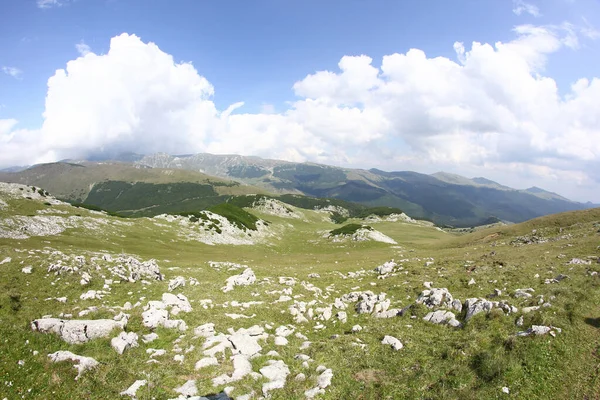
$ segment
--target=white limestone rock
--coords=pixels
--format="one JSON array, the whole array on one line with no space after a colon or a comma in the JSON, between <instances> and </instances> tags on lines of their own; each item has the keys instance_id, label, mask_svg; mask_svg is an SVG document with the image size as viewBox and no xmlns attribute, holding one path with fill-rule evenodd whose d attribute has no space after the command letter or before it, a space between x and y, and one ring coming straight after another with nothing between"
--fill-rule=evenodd
<instances>
[{"instance_id":1,"label":"white limestone rock","mask_svg":"<svg viewBox=\"0 0 600 400\"><path fill-rule=\"evenodd\" d=\"M195 380L188 380L186 383L179 387L174 389L175 392L180 393L182 396L189 397L197 396L198 392L196 385Z\"/></svg>"},{"instance_id":2,"label":"white limestone rock","mask_svg":"<svg viewBox=\"0 0 600 400\"><path fill-rule=\"evenodd\" d=\"M121 332L118 337L114 337L111 341L111 346L116 350L118 354L122 354L127 349L134 347L138 347L138 335L134 332Z\"/></svg>"},{"instance_id":3,"label":"white limestone rock","mask_svg":"<svg viewBox=\"0 0 600 400\"><path fill-rule=\"evenodd\" d=\"M270 381L262 385L262 389L263 395L267 396L270 391L277 389L284 388L287 376L291 373L288 367L283 361L279 360L276 361L270 360L268 365L260 369L260 373Z\"/></svg>"},{"instance_id":4,"label":"white limestone rock","mask_svg":"<svg viewBox=\"0 0 600 400\"><path fill-rule=\"evenodd\" d=\"M95 368L99 363L95 359L88 357L80 356L68 351L58 351L48 355L51 361L56 363L66 361L71 361L75 363L74 368L78 370L78 374L74 380L78 380L81 375L86 371Z\"/></svg>"},{"instance_id":5,"label":"white limestone rock","mask_svg":"<svg viewBox=\"0 0 600 400\"><path fill-rule=\"evenodd\" d=\"M197 362L196 361L195 368L196 370L204 368L210 366L216 366L219 364L217 358L213 357L207 357L203 358Z\"/></svg>"},{"instance_id":6,"label":"white limestone rock","mask_svg":"<svg viewBox=\"0 0 600 400\"><path fill-rule=\"evenodd\" d=\"M44 333L52 333L60 335L61 339L70 344L80 344L96 338L108 337L113 329L124 329L126 325L127 321L117 321L105 319L93 320L63 320L55 318L44 318L35 320L31 324L32 330Z\"/></svg>"},{"instance_id":7,"label":"white limestone rock","mask_svg":"<svg viewBox=\"0 0 600 400\"><path fill-rule=\"evenodd\" d=\"M382 341L381 343L383 344L390 345L393 349L397 351L403 348L403 344L397 338L390 336L386 335Z\"/></svg>"},{"instance_id":8,"label":"white limestone rock","mask_svg":"<svg viewBox=\"0 0 600 400\"><path fill-rule=\"evenodd\" d=\"M234 289L235 286L246 286L255 283L256 279L254 272L250 268L246 268L241 274L229 277L226 281L226 286L222 288L223 292L228 292Z\"/></svg>"},{"instance_id":9,"label":"white limestone rock","mask_svg":"<svg viewBox=\"0 0 600 400\"><path fill-rule=\"evenodd\" d=\"M120 395L125 396L129 396L133 399L137 398L136 397L137 392L139 389L147 384L147 380L136 380L129 388L124 391L120 392Z\"/></svg>"},{"instance_id":10,"label":"white limestone rock","mask_svg":"<svg viewBox=\"0 0 600 400\"><path fill-rule=\"evenodd\" d=\"M177 276L177 277L169 281L168 290L170 292L176 289L177 288L186 286L185 285L185 278L181 276Z\"/></svg>"}]
</instances>

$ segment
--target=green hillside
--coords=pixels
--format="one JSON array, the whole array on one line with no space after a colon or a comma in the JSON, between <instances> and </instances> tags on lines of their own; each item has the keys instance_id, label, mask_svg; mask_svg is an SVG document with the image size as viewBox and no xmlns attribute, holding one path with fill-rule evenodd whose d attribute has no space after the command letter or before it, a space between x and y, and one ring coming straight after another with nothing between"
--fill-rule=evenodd
<instances>
[{"instance_id":1,"label":"green hillside","mask_svg":"<svg viewBox=\"0 0 600 400\"><path fill-rule=\"evenodd\" d=\"M228 204L205 210L206 224L193 215L125 219L61 203L37 187L0 184L0 332L4 345L0 346L0 393L6 398L98 399L117 398L137 380L147 380L137 391L137 399L177 398L176 389L191 381L200 396L227 390L234 399L250 393L260 396L270 380L267 365L281 366L284 378L280 386L267 392L272 399L306 399L306 393L331 376L316 399L391 399L414 398L477 399L512 397L532 399L563 398L594 398L600 391L597 369L600 346L600 208L552 215L515 225L489 228L466 235L452 234L424 224L402 220L370 219L370 233L391 238L398 244L352 239L351 230L366 224L359 218L350 218L343 226L330 221L327 213L282 203L294 216ZM105 336L71 344L63 338L70 330L43 333L41 318L50 316L76 324L83 320L126 321L124 332L137 335L136 345L119 354L111 344L122 328L115 328ZM53 363L48 355L65 350L98 362L79 376L71 361ZM148 327L148 312L159 303L174 326ZM257 280L225 290L228 280L249 268ZM452 313L459 327L432 323L426 318L435 312ZM208 366L197 366L218 343L226 343ZM428 288L447 292L438 303L426 295ZM246 340L244 349L254 354L236 354L236 341ZM396 351L384 339L388 335L404 345ZM160 274L142 275L143 266L160 269ZM180 302L178 310L164 304L165 298ZM449 294L463 306L460 312L449 302ZM235 220L257 229L242 229ZM329 236L341 227L341 237ZM526 336L535 326L539 333ZM214 323L214 335L206 325ZM236 372L242 378L230 380Z\"/></svg>"}]
</instances>

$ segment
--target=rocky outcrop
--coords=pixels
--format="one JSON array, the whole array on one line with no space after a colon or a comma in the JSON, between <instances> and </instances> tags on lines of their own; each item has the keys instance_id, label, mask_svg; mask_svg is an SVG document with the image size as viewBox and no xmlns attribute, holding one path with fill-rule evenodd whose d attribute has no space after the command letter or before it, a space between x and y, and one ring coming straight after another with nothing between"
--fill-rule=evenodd
<instances>
[{"instance_id":1,"label":"rocky outcrop","mask_svg":"<svg viewBox=\"0 0 600 400\"><path fill-rule=\"evenodd\" d=\"M51 333L59 335L64 341L70 344L79 344L88 342L90 340L109 336L112 330L117 329L124 329L128 319L117 321L107 319L91 320L63 320L55 318L44 318L35 320L31 324L32 330L44 333Z\"/></svg>"}]
</instances>

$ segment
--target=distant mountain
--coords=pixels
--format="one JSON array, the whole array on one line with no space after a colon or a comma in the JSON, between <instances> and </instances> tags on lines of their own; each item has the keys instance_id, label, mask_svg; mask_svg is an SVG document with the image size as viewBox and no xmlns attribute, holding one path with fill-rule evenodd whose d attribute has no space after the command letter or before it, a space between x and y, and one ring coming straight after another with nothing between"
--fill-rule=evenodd
<instances>
[{"instance_id":1,"label":"distant mountain","mask_svg":"<svg viewBox=\"0 0 600 400\"><path fill-rule=\"evenodd\" d=\"M550 192L540 188L534 186L523 191L534 195L541 198L550 200L552 199L564 201L570 201L564 197L552 192Z\"/></svg>"},{"instance_id":2,"label":"distant mountain","mask_svg":"<svg viewBox=\"0 0 600 400\"><path fill-rule=\"evenodd\" d=\"M348 169L311 163L299 163L233 155L200 154L176 156L160 153L143 157L134 164L142 166L191 170L243 182L278 193L297 193L311 196L335 198L364 204L370 206L388 206L400 208L412 217L429 219L439 224L458 226L471 226L487 223L491 220L500 220L510 222L519 222L544 215L588 208L589 205L571 201L558 195L538 190L516 190L481 177L472 179L442 172L430 175L407 171L388 172L379 170Z\"/></svg>"},{"instance_id":3,"label":"distant mountain","mask_svg":"<svg viewBox=\"0 0 600 400\"><path fill-rule=\"evenodd\" d=\"M22 171L30 167L28 166L12 166L14 167L9 167L2 169L0 169L0 173L5 172L17 172Z\"/></svg>"},{"instance_id":4,"label":"distant mountain","mask_svg":"<svg viewBox=\"0 0 600 400\"><path fill-rule=\"evenodd\" d=\"M517 190L482 177L471 179L458 175L441 172L430 175L407 171L388 172L376 169L350 169L311 163L299 163L233 155L196 154L188 155L170 155L162 153L144 156L129 153L117 156L122 159L136 161L66 162L37 165L23 171L0 173L0 181L15 182L38 186L64 199L91 204L113 210L125 211L133 215L151 215L160 212L201 209L226 199L232 195L264 193L305 195L313 197L336 199L372 207L386 206L401 209L411 217L430 220L442 225L465 227L488 224L495 221L520 222L540 216L561 212L589 208L596 205L579 203L536 187L525 190Z\"/></svg>"},{"instance_id":5,"label":"distant mountain","mask_svg":"<svg viewBox=\"0 0 600 400\"><path fill-rule=\"evenodd\" d=\"M112 161L108 162L92 162L70 163L62 162L37 165L26 170L14 173L0 173L0 181L25 184L43 188L59 198L70 202L83 203L128 215L153 215L170 212L197 211L223 202L233 195L258 194L267 192L265 190L231 180L210 176L197 172L178 169L163 169Z\"/></svg>"}]
</instances>

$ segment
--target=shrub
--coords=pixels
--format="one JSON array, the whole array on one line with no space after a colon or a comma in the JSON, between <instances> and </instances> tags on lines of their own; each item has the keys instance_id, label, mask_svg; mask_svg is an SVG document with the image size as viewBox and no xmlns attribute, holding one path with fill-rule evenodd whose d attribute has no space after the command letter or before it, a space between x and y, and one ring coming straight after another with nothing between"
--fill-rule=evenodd
<instances>
[{"instance_id":1,"label":"shrub","mask_svg":"<svg viewBox=\"0 0 600 400\"><path fill-rule=\"evenodd\" d=\"M257 230L256 223L259 219L255 216L244 210L239 207L233 205L228 203L224 203L211 207L208 210L214 213L222 216L226 218L231 223L235 225L239 228L244 230L248 229L253 230Z\"/></svg>"},{"instance_id":2,"label":"shrub","mask_svg":"<svg viewBox=\"0 0 600 400\"><path fill-rule=\"evenodd\" d=\"M352 223L333 230L329 232L331 236L346 235L352 235L361 229L373 230L373 228L367 225L363 225Z\"/></svg>"}]
</instances>

